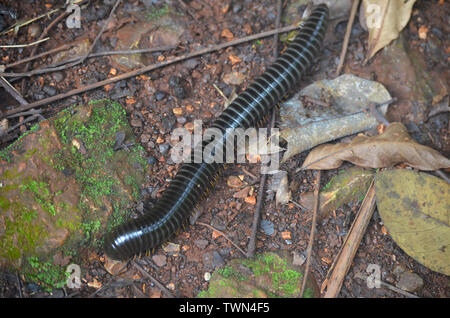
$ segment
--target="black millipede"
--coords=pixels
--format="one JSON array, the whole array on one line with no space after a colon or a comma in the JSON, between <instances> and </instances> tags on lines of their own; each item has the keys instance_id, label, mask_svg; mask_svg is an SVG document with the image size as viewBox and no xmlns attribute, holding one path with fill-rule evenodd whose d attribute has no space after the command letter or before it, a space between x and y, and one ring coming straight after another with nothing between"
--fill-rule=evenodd
<instances>
[{"instance_id":1,"label":"black millipede","mask_svg":"<svg viewBox=\"0 0 450 318\"><path fill-rule=\"evenodd\" d=\"M162 244L175 234L188 223L189 216L197 205L214 186L215 182L223 168L223 164L215 163L208 163L204 161L200 163L183 163L175 177L163 193L159 201L151 209L144 203L144 215L129 220L118 226L106 235L104 243L104 248L107 255L113 259L126 260L137 255L143 255ZM328 17L328 8L324 3L315 7L308 18L302 25L299 33L283 54L253 83L235 99L213 123L211 128L216 128L223 132L223 140L227 138L227 133L232 129L241 128L245 129L257 126L299 80L319 54L326 29Z\"/></svg>"}]
</instances>

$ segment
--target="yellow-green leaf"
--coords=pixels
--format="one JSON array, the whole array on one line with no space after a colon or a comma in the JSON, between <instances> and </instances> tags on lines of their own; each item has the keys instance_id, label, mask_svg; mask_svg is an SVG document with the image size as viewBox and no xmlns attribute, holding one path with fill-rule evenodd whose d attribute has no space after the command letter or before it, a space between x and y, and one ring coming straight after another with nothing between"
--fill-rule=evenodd
<instances>
[{"instance_id":1,"label":"yellow-green leaf","mask_svg":"<svg viewBox=\"0 0 450 318\"><path fill-rule=\"evenodd\" d=\"M378 210L385 225L393 239L406 253L420 263L434 271L450 275L450 185L441 179L425 173L402 169L403 170L394 170L384 171L377 174L375 180L376 197Z\"/></svg>"}]
</instances>

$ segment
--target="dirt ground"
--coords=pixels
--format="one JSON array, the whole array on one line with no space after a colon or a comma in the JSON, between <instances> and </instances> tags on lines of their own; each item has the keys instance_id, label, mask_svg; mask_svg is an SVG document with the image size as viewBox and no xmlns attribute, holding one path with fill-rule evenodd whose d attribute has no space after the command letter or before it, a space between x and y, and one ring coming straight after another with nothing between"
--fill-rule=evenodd
<instances>
[{"instance_id":1,"label":"dirt ground","mask_svg":"<svg viewBox=\"0 0 450 318\"><path fill-rule=\"evenodd\" d=\"M177 127L188 127L197 119L203 120L203 125L210 125L223 109L225 101L213 84L229 97L234 88L238 94L273 62L273 38L269 37L236 46L152 71L144 77L135 77L112 84L108 89L97 89L44 106L42 115L47 118L73 104L101 98L109 98L119 101L125 108L137 139L146 150L151 166L147 181L142 188L142 198L148 198L154 204L166 186L169 175L173 176L179 166L171 161L168 146L171 131ZM260 176L258 164L228 165L214 192L202 203L198 223L189 226L170 241L181 246L178 253L167 252L160 246L152 256L139 260L140 265L177 297L194 297L209 286L204 276L232 259L244 256L223 237L200 223L208 224L223 232L243 249L247 249L255 205L233 197L234 190L227 185L228 176L244 175L243 181L253 186L255 197L258 193ZM133 12L150 6L161 9L169 4L175 7L186 28L176 48L168 51L146 54L146 63L151 64L173 55L186 53L195 49L275 28L277 14L276 1L254 1L206 0L178 1L122 1L116 11L116 23L125 23L133 19ZM406 297L387 288L369 289L364 282L353 277L357 271L364 272L370 263L381 266L381 279L393 286L396 282L395 269L399 266L420 276L424 283L416 296L439 298L450 296L450 277L429 270L404 253L384 231L379 214L376 210L340 292L340 297ZM105 257L102 251L86 251L82 268L82 289L56 289L50 293L41 289L35 284L22 280L20 273L0 272L0 297L166 297L156 285L130 264L117 276L112 276L105 268ZM275 207L274 192L266 191L261 218L274 223L274 233L270 236L259 230L257 237L257 252L283 250L305 255L311 228L312 211L305 211L292 204ZM63 71L30 77L13 83L26 100L31 102L111 77L111 69L116 69L110 57L99 57ZM418 0L414 7L418 10L402 34L413 49L428 50L427 43L418 43L416 21L428 26L430 35L440 38L441 50L430 50L428 56L428 68L434 70L448 69L449 55L448 20L449 2ZM318 224L312 256L312 274L320 287L360 205L350 204L342 207ZM81 29L67 29L60 21L49 33L50 39L41 45L38 53L86 36L93 40L107 17L115 1L94 1L81 11ZM331 78L336 68L347 21L343 21L327 34L323 57L300 82L298 90L316 79ZM295 156L280 167L288 172L293 201L298 201L302 193L314 190L315 171L297 172L308 152ZM356 19L351 38L344 71L351 71L360 76L368 78L372 76L362 64L360 56L367 47L367 36ZM14 1L0 0L0 4L15 11L20 19L29 19L60 5L63 1L40 1ZM3 63L11 63L29 56L32 46L21 49L1 49L0 54ZM0 44L29 43L34 39L29 28L23 28L16 36L8 35L0 37ZM247 78L239 85L226 84L223 79L231 71L246 74ZM101 38L95 51L114 50L115 40L110 34ZM8 110L5 105L17 105L16 101L4 90L0 90L1 111ZM448 131L437 126L432 135L435 140L446 140ZM30 70L53 62L51 56L31 62ZM448 143L434 144L430 141L428 145L448 156ZM337 171L322 172L321 186L325 185ZM49 24L48 18L36 24L38 33ZM0 145L4 147L20 135L18 130L10 140ZM283 238L281 232L290 232L291 239ZM280 52L287 46L284 42L279 42ZM23 71L23 65L13 70L17 72ZM4 15L4 20L11 22L11 17ZM237 63L230 56L240 57ZM285 1L284 9L292 1Z\"/></svg>"}]
</instances>

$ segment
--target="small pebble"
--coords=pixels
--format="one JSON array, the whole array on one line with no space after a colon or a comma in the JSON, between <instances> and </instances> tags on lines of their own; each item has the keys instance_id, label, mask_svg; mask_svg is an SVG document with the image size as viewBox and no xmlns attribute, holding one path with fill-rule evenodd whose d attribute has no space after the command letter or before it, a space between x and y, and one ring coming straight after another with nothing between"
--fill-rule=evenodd
<instances>
[{"instance_id":1,"label":"small pebble","mask_svg":"<svg viewBox=\"0 0 450 318\"><path fill-rule=\"evenodd\" d=\"M159 267L166 265L166 257L165 255L157 254L155 255L153 255L152 258L153 262Z\"/></svg>"},{"instance_id":2,"label":"small pebble","mask_svg":"<svg viewBox=\"0 0 450 318\"><path fill-rule=\"evenodd\" d=\"M204 277L205 281L209 281L211 278L211 274L208 272L207 271L204 275Z\"/></svg>"},{"instance_id":3,"label":"small pebble","mask_svg":"<svg viewBox=\"0 0 450 318\"><path fill-rule=\"evenodd\" d=\"M62 81L64 78L63 74L59 72L54 72L52 75L53 80L58 83Z\"/></svg>"},{"instance_id":4,"label":"small pebble","mask_svg":"<svg viewBox=\"0 0 450 318\"><path fill-rule=\"evenodd\" d=\"M142 121L139 119L132 119L130 123L132 127L142 127Z\"/></svg>"},{"instance_id":5,"label":"small pebble","mask_svg":"<svg viewBox=\"0 0 450 318\"><path fill-rule=\"evenodd\" d=\"M293 265L297 265L300 266L304 264L306 260L305 256L302 254L296 253L298 252L293 252Z\"/></svg>"},{"instance_id":6,"label":"small pebble","mask_svg":"<svg viewBox=\"0 0 450 318\"><path fill-rule=\"evenodd\" d=\"M56 93L56 88L48 85L45 85L42 90L48 95L50 96L54 96Z\"/></svg>"},{"instance_id":7,"label":"small pebble","mask_svg":"<svg viewBox=\"0 0 450 318\"><path fill-rule=\"evenodd\" d=\"M422 288L424 283L422 278L418 275L414 273L410 272L405 272L400 275L400 277L397 286L399 288L409 292L414 292Z\"/></svg>"},{"instance_id":8,"label":"small pebble","mask_svg":"<svg viewBox=\"0 0 450 318\"><path fill-rule=\"evenodd\" d=\"M167 95L167 93L163 91L158 91L155 93L155 97L157 101L163 100Z\"/></svg>"},{"instance_id":9,"label":"small pebble","mask_svg":"<svg viewBox=\"0 0 450 318\"><path fill-rule=\"evenodd\" d=\"M208 241L204 239L199 239L201 240L195 240L194 242L194 246L195 244L198 248L202 249L206 248L206 247L209 243Z\"/></svg>"},{"instance_id":10,"label":"small pebble","mask_svg":"<svg viewBox=\"0 0 450 318\"><path fill-rule=\"evenodd\" d=\"M170 145L169 147L169 144L162 144L160 145L159 146L159 150L161 154L165 154L169 149Z\"/></svg>"},{"instance_id":11,"label":"small pebble","mask_svg":"<svg viewBox=\"0 0 450 318\"><path fill-rule=\"evenodd\" d=\"M272 222L268 220L261 220L260 225L261 228L263 232L267 235L273 235L274 233L274 226L273 222Z\"/></svg>"},{"instance_id":12,"label":"small pebble","mask_svg":"<svg viewBox=\"0 0 450 318\"><path fill-rule=\"evenodd\" d=\"M150 156L147 161L147 162L149 165L153 165L157 161L155 157L151 156Z\"/></svg>"}]
</instances>

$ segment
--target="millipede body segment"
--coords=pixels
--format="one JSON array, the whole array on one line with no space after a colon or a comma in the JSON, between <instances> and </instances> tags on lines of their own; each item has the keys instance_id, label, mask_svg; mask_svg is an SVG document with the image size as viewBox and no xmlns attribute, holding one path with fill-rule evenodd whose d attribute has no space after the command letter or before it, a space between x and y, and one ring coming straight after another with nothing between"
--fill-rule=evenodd
<instances>
[{"instance_id":1,"label":"millipede body segment","mask_svg":"<svg viewBox=\"0 0 450 318\"><path fill-rule=\"evenodd\" d=\"M156 205L151 208L144 204L144 215L134 219L129 220L118 226L106 235L104 243L104 248L107 255L113 259L126 260L136 255L142 255L163 243L187 224L190 215L196 206L207 194L213 187L216 180L224 165L220 163L208 163L204 161L200 163L184 163ZM319 54L326 29L328 17L328 9L326 5L322 4L315 7L308 18L301 27L300 32L282 55L253 83L230 104L211 126L220 130L223 135L222 143L224 143L230 130L238 128L246 129L257 126L275 105L279 102L298 81Z\"/></svg>"}]
</instances>

